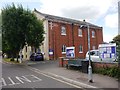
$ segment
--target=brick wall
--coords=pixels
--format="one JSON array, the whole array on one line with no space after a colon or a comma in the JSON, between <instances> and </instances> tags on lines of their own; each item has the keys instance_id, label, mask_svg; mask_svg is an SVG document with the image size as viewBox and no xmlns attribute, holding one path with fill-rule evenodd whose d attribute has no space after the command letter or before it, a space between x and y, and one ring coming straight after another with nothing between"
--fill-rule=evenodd
<instances>
[{"instance_id":1,"label":"brick wall","mask_svg":"<svg viewBox=\"0 0 120 90\"><path fill-rule=\"evenodd\" d=\"M109 63L97 62L92 62L93 69L97 69L102 68L111 67L118 66L118 63Z\"/></svg>"},{"instance_id":2,"label":"brick wall","mask_svg":"<svg viewBox=\"0 0 120 90\"><path fill-rule=\"evenodd\" d=\"M56 59L60 57L65 57L66 55L67 54L62 54L62 45L66 45L67 47L74 46L75 46L75 58L85 58L86 52L88 51L88 47L87 34L88 36L87 32L87 28L83 28L82 31L83 36L82 37L78 36L78 31L79 25L75 24L73 24L73 25L69 23L54 22L52 23L56 25L53 25L52 30L50 24L48 25L49 29L49 49L53 49L54 51L54 55L50 56L51 59ZM98 30L99 29L94 29L90 28L90 36L92 35L92 30L96 31L95 32L95 38L91 38L93 37L90 38L91 50L93 45L95 45L96 49L97 49L99 44L103 42L102 28ZM65 26L66 28L66 35L61 35L61 26ZM83 53L79 53L79 46L82 45L83 47Z\"/></svg>"}]
</instances>

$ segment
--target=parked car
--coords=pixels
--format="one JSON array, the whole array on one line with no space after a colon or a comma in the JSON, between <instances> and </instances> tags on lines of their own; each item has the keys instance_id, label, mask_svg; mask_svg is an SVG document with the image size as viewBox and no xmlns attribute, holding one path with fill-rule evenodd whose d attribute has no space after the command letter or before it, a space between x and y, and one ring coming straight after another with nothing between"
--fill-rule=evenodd
<instances>
[{"instance_id":1,"label":"parked car","mask_svg":"<svg viewBox=\"0 0 120 90\"><path fill-rule=\"evenodd\" d=\"M90 53L91 61L96 62L116 62L116 59L112 58L114 59L110 58L106 59L108 58L105 59L101 59L99 56L99 50L98 49L96 50L90 50ZM89 52L87 52L86 55L86 60L89 60Z\"/></svg>"},{"instance_id":2,"label":"parked car","mask_svg":"<svg viewBox=\"0 0 120 90\"><path fill-rule=\"evenodd\" d=\"M44 61L44 58L42 53L32 53L30 57L30 60L33 61Z\"/></svg>"},{"instance_id":3,"label":"parked car","mask_svg":"<svg viewBox=\"0 0 120 90\"><path fill-rule=\"evenodd\" d=\"M92 61L101 61L101 59L99 57L99 50L90 50L90 56ZM89 60L89 52L87 52L86 55L86 60Z\"/></svg>"}]
</instances>

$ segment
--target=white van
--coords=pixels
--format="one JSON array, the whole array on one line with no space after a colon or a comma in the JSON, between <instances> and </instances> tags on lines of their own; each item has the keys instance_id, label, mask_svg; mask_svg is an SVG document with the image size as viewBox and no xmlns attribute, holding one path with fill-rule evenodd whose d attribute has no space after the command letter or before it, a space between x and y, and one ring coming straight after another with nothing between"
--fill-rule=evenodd
<instances>
[{"instance_id":1,"label":"white van","mask_svg":"<svg viewBox=\"0 0 120 90\"><path fill-rule=\"evenodd\" d=\"M98 62L116 62L116 59L112 59L112 57L110 60L110 58L102 60L99 56L99 50L90 50L90 56L92 61L95 62L93 61ZM89 60L89 52L87 52L86 55L86 60Z\"/></svg>"},{"instance_id":2,"label":"white van","mask_svg":"<svg viewBox=\"0 0 120 90\"><path fill-rule=\"evenodd\" d=\"M99 50L90 50L90 56L92 61L101 61L101 59L99 57ZM89 60L89 50L86 54L86 60Z\"/></svg>"}]
</instances>

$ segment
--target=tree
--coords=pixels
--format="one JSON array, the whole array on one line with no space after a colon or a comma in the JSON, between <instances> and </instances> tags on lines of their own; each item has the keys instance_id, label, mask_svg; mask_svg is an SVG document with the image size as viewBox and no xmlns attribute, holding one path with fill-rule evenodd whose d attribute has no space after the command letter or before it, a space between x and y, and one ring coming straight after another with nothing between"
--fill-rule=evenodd
<instances>
[{"instance_id":1,"label":"tree","mask_svg":"<svg viewBox=\"0 0 120 90\"><path fill-rule=\"evenodd\" d=\"M118 59L120 62L120 35L116 35L118 36L114 37L112 42L117 44L117 49Z\"/></svg>"},{"instance_id":2,"label":"tree","mask_svg":"<svg viewBox=\"0 0 120 90\"><path fill-rule=\"evenodd\" d=\"M113 38L113 42L114 42L118 45L120 42L120 35L117 35L117 36Z\"/></svg>"},{"instance_id":3,"label":"tree","mask_svg":"<svg viewBox=\"0 0 120 90\"><path fill-rule=\"evenodd\" d=\"M18 56L19 54L19 52L27 43L29 46L36 47L37 49L44 39L43 34L44 34L44 30L42 21L38 20L36 16L28 9L27 10L23 9L22 5L18 5L17 8L13 3L11 6L9 5L2 9L2 37L3 35L2 42L3 52L8 54L8 55L14 59L14 57Z\"/></svg>"}]
</instances>

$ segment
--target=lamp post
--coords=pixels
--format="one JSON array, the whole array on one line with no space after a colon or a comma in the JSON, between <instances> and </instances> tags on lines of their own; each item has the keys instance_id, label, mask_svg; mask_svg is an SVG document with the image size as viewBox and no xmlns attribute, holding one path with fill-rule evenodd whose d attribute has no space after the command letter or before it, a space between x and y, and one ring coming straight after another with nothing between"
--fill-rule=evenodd
<instances>
[{"instance_id":1,"label":"lamp post","mask_svg":"<svg viewBox=\"0 0 120 90\"><path fill-rule=\"evenodd\" d=\"M88 40L88 48L89 56L89 60L88 73L88 81L92 83L93 82L92 73L91 58L90 53L90 29L88 28L90 28L89 24L85 25L81 25L81 27L87 27Z\"/></svg>"},{"instance_id":2,"label":"lamp post","mask_svg":"<svg viewBox=\"0 0 120 90\"><path fill-rule=\"evenodd\" d=\"M89 60L88 73L88 80L89 82L93 82L92 77L92 69L91 62L90 49L90 35L89 24L87 24L88 34L88 48L89 56Z\"/></svg>"}]
</instances>

